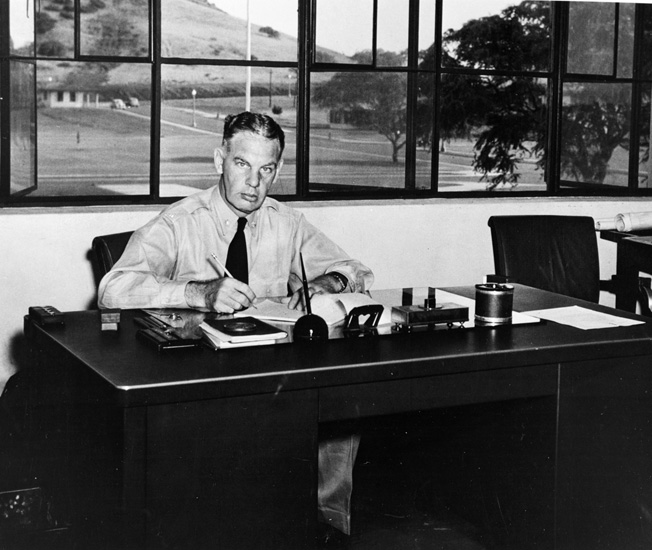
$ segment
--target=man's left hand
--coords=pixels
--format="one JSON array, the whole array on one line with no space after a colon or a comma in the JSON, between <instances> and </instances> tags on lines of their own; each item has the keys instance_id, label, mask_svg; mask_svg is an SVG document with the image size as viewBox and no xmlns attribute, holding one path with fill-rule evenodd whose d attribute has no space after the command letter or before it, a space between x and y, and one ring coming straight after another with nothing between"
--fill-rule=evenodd
<instances>
[{"instance_id":1,"label":"man's left hand","mask_svg":"<svg viewBox=\"0 0 652 550\"><path fill-rule=\"evenodd\" d=\"M308 290L310 298L318 294L339 293L341 289L341 284L337 278L329 274L324 274L308 282ZM303 287L299 278L293 275L295 278L295 283L298 282L299 286L298 290L294 292L288 304L288 309L304 309L303 291Z\"/></svg>"}]
</instances>

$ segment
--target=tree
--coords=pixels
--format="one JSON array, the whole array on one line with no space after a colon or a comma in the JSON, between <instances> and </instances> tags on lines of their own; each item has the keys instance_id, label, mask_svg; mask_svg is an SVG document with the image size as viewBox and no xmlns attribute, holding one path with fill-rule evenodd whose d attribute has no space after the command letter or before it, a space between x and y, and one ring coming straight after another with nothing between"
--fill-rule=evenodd
<instances>
[{"instance_id":1,"label":"tree","mask_svg":"<svg viewBox=\"0 0 652 550\"><path fill-rule=\"evenodd\" d=\"M542 167L545 142L545 103L546 87L535 77L513 77L496 74L478 75L465 75L454 73L442 74L440 93L441 109L439 119L442 140L473 135L476 139L473 166L487 182L487 188L492 189L502 184L516 185L519 179L518 162L525 157L536 156ZM527 0L518 5L509 7L500 14L469 21L457 31L449 30L444 34L442 59L445 68L467 68L503 71L527 71L547 69L549 54L549 12L546 4ZM434 45L422 54L421 66L433 66Z\"/></svg>"},{"instance_id":2,"label":"tree","mask_svg":"<svg viewBox=\"0 0 652 550\"><path fill-rule=\"evenodd\" d=\"M546 83L539 78L526 76L512 77L504 72L548 71L550 40L550 15L546 3L527 1L507 8L501 14L469 21L458 30L449 30L444 34L442 60L443 66L448 69L473 69L495 71L482 75L451 72L442 74L440 93L441 111L438 115L442 140L471 134L475 138L473 166L487 182L487 188L493 189L502 184L517 185L520 175L517 167L524 157L535 156L539 168L546 169L547 124ZM628 148L630 101L627 96L629 88L576 83L574 87L567 87L561 114L561 174L579 181L604 182L608 164L616 147ZM595 3L573 3L570 36L576 38L577 66L586 67L589 60L596 66L596 60L607 59L613 45L613 18L605 14L605 10L613 9L612 4L596 7ZM428 111L434 92L430 78L420 76L423 110ZM603 39L579 38L572 26L573 21ZM422 54L422 68L434 67L434 45ZM649 136L649 117L640 123L641 136ZM633 23L620 26L621 33L633 28ZM640 143L645 157L650 143ZM421 130L423 140L430 130L426 128ZM627 70L627 66L619 65L619 69ZM430 107L429 119L433 119Z\"/></svg>"},{"instance_id":3,"label":"tree","mask_svg":"<svg viewBox=\"0 0 652 550\"><path fill-rule=\"evenodd\" d=\"M321 106L345 112L348 120L358 126L368 126L373 128L389 140L392 146L392 163L398 163L398 153L405 144L407 80L403 74L390 72L366 71L338 72L328 81L315 88L312 98L315 102ZM401 66L405 58L399 54L377 50L377 64L384 66ZM351 58L359 64L370 64L373 56L369 50L354 54Z\"/></svg>"}]
</instances>

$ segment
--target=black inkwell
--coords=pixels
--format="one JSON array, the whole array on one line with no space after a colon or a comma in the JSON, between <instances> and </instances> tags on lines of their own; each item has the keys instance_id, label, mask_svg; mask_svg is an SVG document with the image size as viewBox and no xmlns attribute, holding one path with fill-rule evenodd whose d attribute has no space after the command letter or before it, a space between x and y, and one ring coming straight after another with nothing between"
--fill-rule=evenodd
<instances>
[{"instance_id":1,"label":"black inkwell","mask_svg":"<svg viewBox=\"0 0 652 550\"><path fill-rule=\"evenodd\" d=\"M308 286L302 255L300 254L301 267L302 271L303 291L306 310L307 313L296 321L293 331L293 341L302 341L313 342L328 340L328 327L324 319L318 315L312 314Z\"/></svg>"}]
</instances>

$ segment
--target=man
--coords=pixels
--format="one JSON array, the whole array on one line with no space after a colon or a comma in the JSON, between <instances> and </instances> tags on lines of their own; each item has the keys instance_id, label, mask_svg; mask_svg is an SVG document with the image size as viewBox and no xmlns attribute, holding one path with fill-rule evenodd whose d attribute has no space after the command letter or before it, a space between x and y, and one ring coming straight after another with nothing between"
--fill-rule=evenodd
<instances>
[{"instance_id":1,"label":"man","mask_svg":"<svg viewBox=\"0 0 652 550\"><path fill-rule=\"evenodd\" d=\"M373 273L358 261L353 259L305 219L303 215L267 196L278 177L283 163L284 134L278 123L266 115L245 112L225 119L222 145L215 150L214 160L219 178L218 185L190 196L169 207L133 235L120 259L99 284L99 306L109 308L139 308L152 307L189 308L230 313L250 307L257 298L290 296L289 308L302 308L301 267L299 253L303 256L310 294L349 292L365 292L373 282ZM326 440L320 443L318 500L322 520L346 534L350 533L351 476L359 441L357 435ZM229 248L240 226L246 240L246 260L244 272L240 279L215 272L221 267L210 260L214 255L229 268Z\"/></svg>"}]
</instances>

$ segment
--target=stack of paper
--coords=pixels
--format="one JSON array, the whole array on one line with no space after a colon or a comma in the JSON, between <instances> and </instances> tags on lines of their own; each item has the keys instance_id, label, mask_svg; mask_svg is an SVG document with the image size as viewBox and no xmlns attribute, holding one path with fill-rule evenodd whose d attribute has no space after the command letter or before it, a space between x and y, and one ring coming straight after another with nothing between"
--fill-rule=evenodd
<instances>
[{"instance_id":1,"label":"stack of paper","mask_svg":"<svg viewBox=\"0 0 652 550\"><path fill-rule=\"evenodd\" d=\"M228 348L272 344L287 337L286 332L254 317L246 317L219 319L206 319L199 325L208 341L216 348Z\"/></svg>"}]
</instances>

